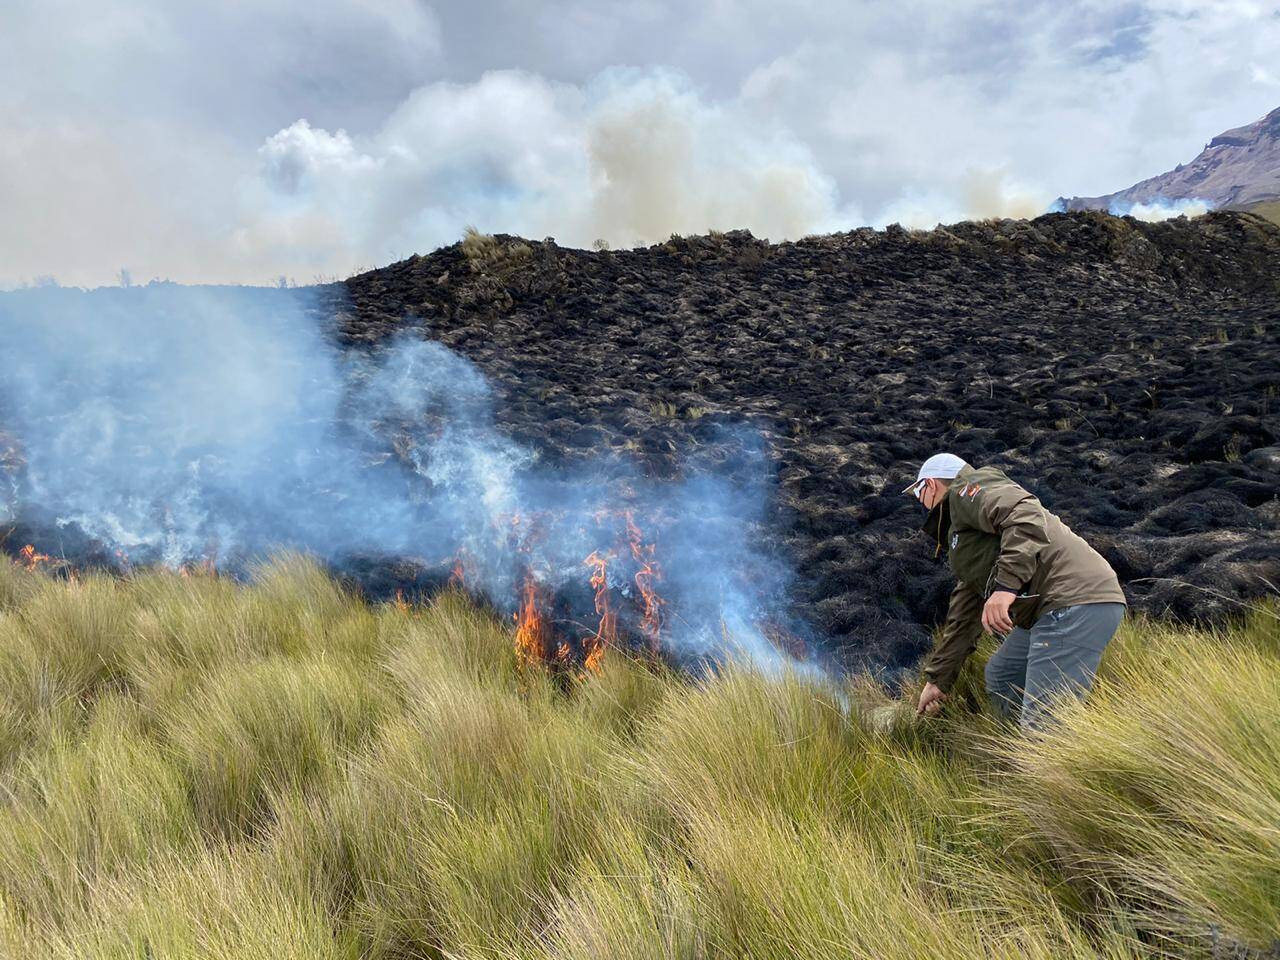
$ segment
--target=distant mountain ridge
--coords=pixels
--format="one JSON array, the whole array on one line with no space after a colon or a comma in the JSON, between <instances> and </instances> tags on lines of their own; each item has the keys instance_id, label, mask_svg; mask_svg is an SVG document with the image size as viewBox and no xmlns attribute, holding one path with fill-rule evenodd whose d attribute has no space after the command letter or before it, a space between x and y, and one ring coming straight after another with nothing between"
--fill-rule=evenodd
<instances>
[{"instance_id":1,"label":"distant mountain ridge","mask_svg":"<svg viewBox=\"0 0 1280 960\"><path fill-rule=\"evenodd\" d=\"M1058 201L1065 210L1108 210L1122 214L1137 204L1171 203L1181 200L1203 200L1212 208L1246 209L1259 204L1274 204L1280 200L1280 107L1255 122L1226 131L1212 138L1202 152L1190 163L1180 164L1171 171L1142 181L1126 189L1102 196L1062 198Z\"/></svg>"}]
</instances>

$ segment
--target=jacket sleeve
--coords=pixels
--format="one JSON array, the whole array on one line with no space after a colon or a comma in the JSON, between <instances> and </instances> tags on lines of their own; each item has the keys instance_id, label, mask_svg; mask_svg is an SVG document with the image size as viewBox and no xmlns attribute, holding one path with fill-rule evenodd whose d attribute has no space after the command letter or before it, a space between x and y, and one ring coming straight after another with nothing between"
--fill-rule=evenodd
<instances>
[{"instance_id":1,"label":"jacket sleeve","mask_svg":"<svg viewBox=\"0 0 1280 960\"><path fill-rule=\"evenodd\" d=\"M962 583L958 583L952 592L941 639L932 653L923 671L926 679L935 684L944 692L949 692L959 674L965 660L975 648L982 631L980 615L983 605L981 595Z\"/></svg>"},{"instance_id":2,"label":"jacket sleeve","mask_svg":"<svg viewBox=\"0 0 1280 960\"><path fill-rule=\"evenodd\" d=\"M1001 545L989 589L1004 587L1018 591L1031 580L1036 570L1039 553L1049 542L1045 512L1037 498L1016 484L1009 484L1000 487L983 489L974 496L976 519L981 530L1000 535Z\"/></svg>"}]
</instances>

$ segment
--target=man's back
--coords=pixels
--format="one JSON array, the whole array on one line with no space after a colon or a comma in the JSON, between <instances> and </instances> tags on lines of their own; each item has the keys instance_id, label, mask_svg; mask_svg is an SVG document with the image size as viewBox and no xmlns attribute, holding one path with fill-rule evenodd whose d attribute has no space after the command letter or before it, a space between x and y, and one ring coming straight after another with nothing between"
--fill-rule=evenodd
<instances>
[{"instance_id":1,"label":"man's back","mask_svg":"<svg viewBox=\"0 0 1280 960\"><path fill-rule=\"evenodd\" d=\"M946 497L952 525L948 546L953 569L970 587L985 596L1000 587L1015 591L1021 598L1011 610L1015 622L1027 627L1046 612L1081 603L1126 602L1117 577L1105 559L1056 515L1045 509L1038 499L996 467L966 468L957 475ZM974 533L998 538L999 546L985 576L975 583L973 556L965 556L966 538ZM980 548L973 544L966 549L975 554Z\"/></svg>"}]
</instances>

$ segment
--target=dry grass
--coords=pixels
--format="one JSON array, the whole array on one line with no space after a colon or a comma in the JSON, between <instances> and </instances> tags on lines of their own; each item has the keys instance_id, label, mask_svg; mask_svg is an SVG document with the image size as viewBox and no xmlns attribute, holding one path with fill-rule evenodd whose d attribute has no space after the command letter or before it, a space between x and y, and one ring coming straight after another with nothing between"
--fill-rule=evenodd
<instances>
[{"instance_id":1,"label":"dry grass","mask_svg":"<svg viewBox=\"0 0 1280 960\"><path fill-rule=\"evenodd\" d=\"M465 231L461 244L461 249L473 272L494 274L502 277L531 260L533 253L532 249L528 244L521 241L513 241L503 242L491 235L481 233L473 226L468 226Z\"/></svg>"},{"instance_id":2,"label":"dry grass","mask_svg":"<svg viewBox=\"0 0 1280 960\"><path fill-rule=\"evenodd\" d=\"M1029 740L1002 732L986 715L960 713L919 725L864 681L826 682L732 670L694 682L611 651L603 671L567 691L543 678L519 675L508 628L452 593L419 610L367 606L299 557L278 558L246 588L215 577L146 573L126 581L88 576L70 584L4 564L0 573L0 954L26 957L297 958L876 958L1264 956L1280 933L1280 631L1270 610L1222 635L1129 623L1108 655L1096 695L1049 733ZM955 701L980 678L981 655L967 669Z\"/></svg>"},{"instance_id":3,"label":"dry grass","mask_svg":"<svg viewBox=\"0 0 1280 960\"><path fill-rule=\"evenodd\" d=\"M1280 226L1280 201L1266 201L1238 208L1268 219Z\"/></svg>"}]
</instances>

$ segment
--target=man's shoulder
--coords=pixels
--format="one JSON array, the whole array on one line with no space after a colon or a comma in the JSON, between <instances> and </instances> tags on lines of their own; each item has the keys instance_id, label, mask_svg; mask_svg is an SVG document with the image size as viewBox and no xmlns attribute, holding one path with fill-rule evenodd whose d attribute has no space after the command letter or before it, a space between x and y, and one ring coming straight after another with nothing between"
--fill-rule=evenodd
<instances>
[{"instance_id":1,"label":"man's shoulder","mask_svg":"<svg viewBox=\"0 0 1280 960\"><path fill-rule=\"evenodd\" d=\"M1017 487L1016 483L997 467L981 467L962 472L953 484L952 489L961 500L976 498L983 490L990 490L1012 486Z\"/></svg>"},{"instance_id":2,"label":"man's shoulder","mask_svg":"<svg viewBox=\"0 0 1280 960\"><path fill-rule=\"evenodd\" d=\"M1034 496L997 467L982 467L963 472L957 478L950 491L953 495L952 510L965 514L980 504L999 504Z\"/></svg>"},{"instance_id":3,"label":"man's shoulder","mask_svg":"<svg viewBox=\"0 0 1280 960\"><path fill-rule=\"evenodd\" d=\"M1011 484L1015 482L998 467L990 466L985 466L974 468L965 474L964 479L970 484Z\"/></svg>"}]
</instances>

